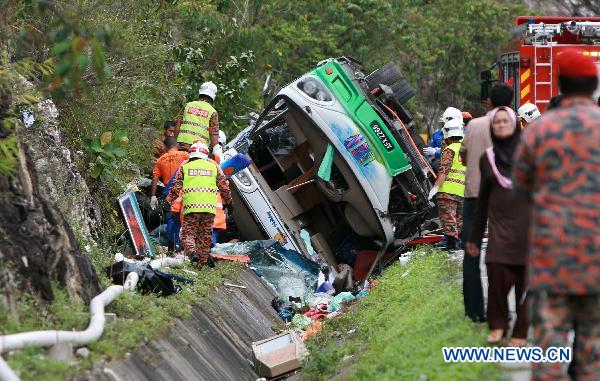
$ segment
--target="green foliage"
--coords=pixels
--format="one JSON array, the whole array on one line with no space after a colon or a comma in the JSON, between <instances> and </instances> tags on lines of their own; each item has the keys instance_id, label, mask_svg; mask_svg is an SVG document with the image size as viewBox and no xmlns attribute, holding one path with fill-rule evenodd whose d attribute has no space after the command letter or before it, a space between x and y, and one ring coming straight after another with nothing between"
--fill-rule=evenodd
<instances>
[{"instance_id":1,"label":"green foliage","mask_svg":"<svg viewBox=\"0 0 600 381\"><path fill-rule=\"evenodd\" d=\"M310 355L303 370L306 377L312 380L326 380L343 371L344 379L361 380L417 380L423 375L429 380L500 380L500 370L492 363L446 364L442 356L442 348L448 346L485 346L485 332L464 317L460 285L457 281L459 274L458 266L448 261L447 254L420 249L406 267L396 263L386 271L368 296L341 317L325 322L322 331L308 343ZM344 356L353 356L351 361L343 360Z\"/></svg>"},{"instance_id":2,"label":"green foliage","mask_svg":"<svg viewBox=\"0 0 600 381\"><path fill-rule=\"evenodd\" d=\"M0 52L0 175L13 175L15 170L18 152L17 138L15 134L22 123L19 111L30 107L37 103L40 95L26 86L24 80L42 76L46 76L52 73L51 59L41 63L25 58L14 62L10 61L7 48L2 48Z\"/></svg>"},{"instance_id":3,"label":"green foliage","mask_svg":"<svg viewBox=\"0 0 600 381\"><path fill-rule=\"evenodd\" d=\"M113 172L119 168L119 162L127 153L126 147L129 141L126 131L122 130L113 133L109 131L102 133L99 137L85 140L84 147L93 158L90 164L90 176L95 179L99 179L104 182L113 177Z\"/></svg>"}]
</instances>

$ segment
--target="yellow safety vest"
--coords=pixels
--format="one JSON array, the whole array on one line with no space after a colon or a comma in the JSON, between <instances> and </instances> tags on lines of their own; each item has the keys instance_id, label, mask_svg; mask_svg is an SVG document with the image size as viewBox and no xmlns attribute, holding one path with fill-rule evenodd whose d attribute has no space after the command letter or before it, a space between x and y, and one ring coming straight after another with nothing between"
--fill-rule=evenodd
<instances>
[{"instance_id":1,"label":"yellow safety vest","mask_svg":"<svg viewBox=\"0 0 600 381\"><path fill-rule=\"evenodd\" d=\"M439 193L444 193L456 195L464 198L465 182L466 166L463 165L459 157L459 151L461 146L461 142L456 142L447 146L445 149L450 149L454 152L454 156L451 167L445 181L439 189Z\"/></svg>"},{"instance_id":2,"label":"yellow safety vest","mask_svg":"<svg viewBox=\"0 0 600 381\"><path fill-rule=\"evenodd\" d=\"M218 169L215 163L212 161L201 159L197 159L189 162L183 166L183 190L182 194L183 202L182 208L183 214L194 213L209 213L216 214L217 194L218 189L216 181L218 173Z\"/></svg>"},{"instance_id":3,"label":"yellow safety vest","mask_svg":"<svg viewBox=\"0 0 600 381\"><path fill-rule=\"evenodd\" d=\"M179 133L177 137L177 142L191 144L200 141L208 145L209 141L209 130L210 120L212 116L216 111L212 106L212 105L205 101L194 101L186 104Z\"/></svg>"}]
</instances>

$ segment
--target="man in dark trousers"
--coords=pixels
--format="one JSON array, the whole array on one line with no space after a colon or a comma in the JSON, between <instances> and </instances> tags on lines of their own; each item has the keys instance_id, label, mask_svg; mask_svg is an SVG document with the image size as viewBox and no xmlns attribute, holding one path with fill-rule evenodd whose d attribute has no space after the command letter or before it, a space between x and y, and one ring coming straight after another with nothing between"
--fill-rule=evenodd
<instances>
[{"instance_id":1,"label":"man in dark trousers","mask_svg":"<svg viewBox=\"0 0 600 381\"><path fill-rule=\"evenodd\" d=\"M532 298L532 324L534 332L534 344L546 350L550 347L569 347L568 334L574 329L577 340L573 350L577 358L575 377L579 380L600 380L600 108L591 100L598 83L597 67L591 56L572 50L558 55L559 88L564 97L559 108L547 112L526 129L517 151L514 178L515 190L531 200L532 216L532 245L530 269L530 294ZM533 380L564 380L569 378L565 375L566 362L533 362Z\"/></svg>"},{"instance_id":2,"label":"man in dark trousers","mask_svg":"<svg viewBox=\"0 0 600 381\"><path fill-rule=\"evenodd\" d=\"M490 125L489 116L485 115L471 120L459 152L463 163L467 167L465 179L465 188L463 206L463 226L461 236L463 246L468 241L475 213L480 185L480 178L479 161L486 148L491 146ZM464 255L463 264L463 289L465 313L474 322L485 322L484 301L481 281L480 264L480 258ZM491 109L502 106L510 106L514 93L513 88L503 82L494 86L491 90L487 105Z\"/></svg>"}]
</instances>

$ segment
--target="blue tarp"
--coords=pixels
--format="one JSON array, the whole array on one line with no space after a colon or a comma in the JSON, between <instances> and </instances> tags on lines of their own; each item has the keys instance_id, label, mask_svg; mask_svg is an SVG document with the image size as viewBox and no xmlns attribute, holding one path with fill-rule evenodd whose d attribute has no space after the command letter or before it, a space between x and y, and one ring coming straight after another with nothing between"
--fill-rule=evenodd
<instances>
[{"instance_id":1,"label":"blue tarp","mask_svg":"<svg viewBox=\"0 0 600 381\"><path fill-rule=\"evenodd\" d=\"M320 269L319 265L295 251L286 249L276 240L264 240L262 241L254 241L218 244L213 248L213 252L221 254L247 254L250 259L250 266L273 287L276 293L281 296L300 297L314 290Z\"/></svg>"}]
</instances>

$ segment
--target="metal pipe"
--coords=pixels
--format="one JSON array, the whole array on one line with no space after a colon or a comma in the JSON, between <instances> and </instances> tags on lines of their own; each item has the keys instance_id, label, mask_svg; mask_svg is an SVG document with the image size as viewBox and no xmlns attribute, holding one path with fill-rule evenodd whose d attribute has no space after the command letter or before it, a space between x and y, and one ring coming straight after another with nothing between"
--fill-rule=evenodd
<instances>
[{"instance_id":1,"label":"metal pipe","mask_svg":"<svg viewBox=\"0 0 600 381\"><path fill-rule=\"evenodd\" d=\"M87 329L83 331L60 331L56 330L42 331L36 331L0 336L0 353L23 348L27 346L50 346L64 342L70 342L76 344L85 344L96 340L102 335L105 323L104 308L125 290L134 290L140 275L136 273L129 273L125 282L125 286L117 285L109 286L105 291L93 298L90 304L90 322Z\"/></svg>"},{"instance_id":2,"label":"metal pipe","mask_svg":"<svg viewBox=\"0 0 600 381\"><path fill-rule=\"evenodd\" d=\"M0 380L3 381L20 381L20 379L8 365L0 355Z\"/></svg>"},{"instance_id":3,"label":"metal pipe","mask_svg":"<svg viewBox=\"0 0 600 381\"><path fill-rule=\"evenodd\" d=\"M128 274L123 286L119 285L114 285L110 286L104 291L92 299L90 303L90 322L87 329L83 331L61 331L55 330L26 332L0 336L0 354L13 350L21 349L27 346L52 346L60 343L67 342L81 345L97 340L102 335L105 324L104 307L109 304L119 295L124 291L134 291L139 280L139 273L132 272ZM20 381L20 379L12 370L4 360L0 356L0 381ZM165 265L176 266L183 264L184 259L181 257L176 258L162 258L151 261L150 264L153 269L157 269ZM124 259L121 253L117 253L114 258L119 261Z\"/></svg>"}]
</instances>

